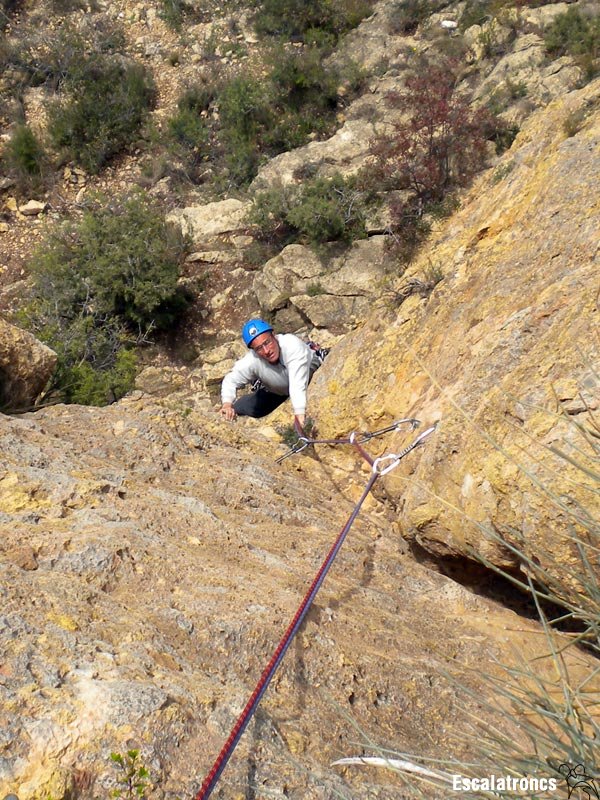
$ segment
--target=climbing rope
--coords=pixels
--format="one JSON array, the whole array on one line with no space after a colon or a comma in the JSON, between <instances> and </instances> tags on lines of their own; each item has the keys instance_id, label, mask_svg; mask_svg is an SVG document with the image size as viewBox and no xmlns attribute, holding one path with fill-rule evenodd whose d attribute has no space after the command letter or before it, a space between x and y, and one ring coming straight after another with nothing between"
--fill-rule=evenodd
<instances>
[{"instance_id":1,"label":"climbing rope","mask_svg":"<svg viewBox=\"0 0 600 800\"><path fill-rule=\"evenodd\" d=\"M194 800L207 800L210 796L236 747L293 639L303 622L325 578L364 502L378 478L394 469L406 455L423 442L435 429L435 425L422 432L416 439L399 453L372 459L360 445L376 436L395 430L402 424L410 423L413 430L420 424L418 420L407 419L399 421L388 427L369 434L364 433L359 435L351 434L346 438L335 440L306 440L305 446L318 443L354 445L371 466L371 474L363 492L324 560L305 596L258 681L243 710L239 716L197 795ZM301 451L304 447L290 451L285 457Z\"/></svg>"}]
</instances>

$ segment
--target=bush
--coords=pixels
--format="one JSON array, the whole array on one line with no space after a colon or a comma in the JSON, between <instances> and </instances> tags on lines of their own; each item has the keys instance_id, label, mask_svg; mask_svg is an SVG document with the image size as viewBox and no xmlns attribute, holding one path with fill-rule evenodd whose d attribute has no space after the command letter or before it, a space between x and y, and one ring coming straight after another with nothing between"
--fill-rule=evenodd
<instances>
[{"instance_id":1,"label":"bush","mask_svg":"<svg viewBox=\"0 0 600 800\"><path fill-rule=\"evenodd\" d=\"M272 86L273 105L276 110L272 122L262 137L265 149L272 154L292 149L306 143L310 134L323 134L331 130L338 103L338 87L342 80L337 70L324 64L324 51L316 46L288 49L283 46L274 50L271 56L270 82Z\"/></svg>"},{"instance_id":2,"label":"bush","mask_svg":"<svg viewBox=\"0 0 600 800\"><path fill-rule=\"evenodd\" d=\"M278 242L282 246L295 239L296 233L286 219L292 207L297 189L280 185L259 193L255 196L252 208L248 215L247 222L257 229L258 241L271 243Z\"/></svg>"},{"instance_id":3,"label":"bush","mask_svg":"<svg viewBox=\"0 0 600 800\"><path fill-rule=\"evenodd\" d=\"M68 156L90 173L97 173L110 159L132 143L153 104L155 95L153 83L150 76L142 66L135 64L125 65L100 58L87 62L69 78L68 100L55 102L49 111L49 133L55 146L64 150Z\"/></svg>"},{"instance_id":4,"label":"bush","mask_svg":"<svg viewBox=\"0 0 600 800\"><path fill-rule=\"evenodd\" d=\"M54 91L58 91L68 84L69 80L81 74L85 67L91 60L90 53L103 54L115 53L124 47L125 41L122 29L109 20L102 18L78 28L67 22L57 30L49 33L36 31L25 35L21 44L11 47L10 62L19 77L11 89L19 91L28 86L44 85Z\"/></svg>"},{"instance_id":5,"label":"bush","mask_svg":"<svg viewBox=\"0 0 600 800\"><path fill-rule=\"evenodd\" d=\"M133 351L123 347L116 353L113 367L104 371L95 369L92 365L85 361L74 365L69 371L64 374L64 384L66 392L66 400L71 403L86 405L102 406L116 401L133 389L137 370L137 358Z\"/></svg>"},{"instance_id":6,"label":"bush","mask_svg":"<svg viewBox=\"0 0 600 800\"><path fill-rule=\"evenodd\" d=\"M330 178L317 178L303 185L293 206L287 214L287 221L298 231L301 236L312 243L324 242L337 240L346 242L366 237L365 224L360 192L356 189L354 181L338 174Z\"/></svg>"},{"instance_id":7,"label":"bush","mask_svg":"<svg viewBox=\"0 0 600 800\"><path fill-rule=\"evenodd\" d=\"M184 3L180 0L160 0L159 9L159 17L164 20L168 26L177 31L181 30L184 16Z\"/></svg>"},{"instance_id":8,"label":"bush","mask_svg":"<svg viewBox=\"0 0 600 800\"><path fill-rule=\"evenodd\" d=\"M178 233L166 224L160 210L139 192L133 196L114 199L104 204L98 201L86 211L79 222L67 222L49 234L30 265L34 283L33 298L24 315L34 333L59 353L56 387L63 398L69 401L97 403L99 396L109 402L108 389L116 396L121 396L130 384L134 369L134 356L127 351L136 344L144 342L152 331L170 328L177 320L190 299L178 287L179 268L188 246Z\"/></svg>"},{"instance_id":9,"label":"bush","mask_svg":"<svg viewBox=\"0 0 600 800\"><path fill-rule=\"evenodd\" d=\"M564 13L557 16L547 30L544 37L547 52L555 58L568 54L575 58L584 71L586 77L589 81L600 71L600 15L589 17L583 15L578 8L573 6Z\"/></svg>"},{"instance_id":10,"label":"bush","mask_svg":"<svg viewBox=\"0 0 600 800\"><path fill-rule=\"evenodd\" d=\"M229 81L218 93L216 102L219 110L220 129L218 136L229 181L237 186L248 184L255 177L259 162L261 137L272 121L272 111L270 98L266 87L249 78L238 76Z\"/></svg>"},{"instance_id":11,"label":"bush","mask_svg":"<svg viewBox=\"0 0 600 800\"><path fill-rule=\"evenodd\" d=\"M256 141L259 134L271 122L271 112L270 97L264 87L249 77L240 77L233 78L220 92L217 99L222 131L226 140L233 140Z\"/></svg>"},{"instance_id":12,"label":"bush","mask_svg":"<svg viewBox=\"0 0 600 800\"><path fill-rule=\"evenodd\" d=\"M396 2L392 8L389 23L390 32L393 34L403 34L408 35L415 32L419 24L429 17L433 12L430 0L400 0L400 2Z\"/></svg>"},{"instance_id":13,"label":"bush","mask_svg":"<svg viewBox=\"0 0 600 800\"><path fill-rule=\"evenodd\" d=\"M299 437L293 424L287 424L289 425L277 426L275 431L279 434L281 442L291 449L295 447L299 444ZM303 428L304 432L307 438L315 437L316 433L316 421L309 416L307 416Z\"/></svg>"},{"instance_id":14,"label":"bush","mask_svg":"<svg viewBox=\"0 0 600 800\"><path fill-rule=\"evenodd\" d=\"M366 237L365 222L365 204L364 193L359 190L354 179L346 179L337 174L330 178L317 177L299 187L274 189L257 195L252 211L249 216L249 222L259 228L259 236L268 241L278 239L284 244L299 238L312 244L334 241L349 241Z\"/></svg>"},{"instance_id":15,"label":"bush","mask_svg":"<svg viewBox=\"0 0 600 800\"><path fill-rule=\"evenodd\" d=\"M310 104L323 108L334 108L337 104L337 89L340 79L336 70L324 66L322 51L318 48L313 46L300 49L294 48L290 50L283 47L274 50L271 59L272 66L270 77L279 97L285 100L285 104L297 111Z\"/></svg>"},{"instance_id":16,"label":"bush","mask_svg":"<svg viewBox=\"0 0 600 800\"><path fill-rule=\"evenodd\" d=\"M270 79L261 85L252 79L240 76L233 79L221 89L217 97L220 128L218 134L230 182L238 186L247 184L254 178L263 155L273 155L305 143L310 133L317 127L323 129L332 117L320 112L331 102L334 91L332 78L327 83L318 52L313 52L308 66L302 53L287 54L275 60Z\"/></svg>"},{"instance_id":17,"label":"bush","mask_svg":"<svg viewBox=\"0 0 600 800\"><path fill-rule=\"evenodd\" d=\"M464 6L459 22L459 27L462 32L476 24L480 25L495 18L507 8L513 5L513 0L467 0Z\"/></svg>"},{"instance_id":18,"label":"bush","mask_svg":"<svg viewBox=\"0 0 600 800\"><path fill-rule=\"evenodd\" d=\"M341 35L359 24L361 20L371 12L371 4L365 0L334 0L330 3L325 0L262 0L255 17L255 27L258 33L300 40L310 43L322 45L326 42L333 45Z\"/></svg>"},{"instance_id":19,"label":"bush","mask_svg":"<svg viewBox=\"0 0 600 800\"><path fill-rule=\"evenodd\" d=\"M194 109L179 109L178 114L169 121L168 135L170 140L170 149L183 163L183 167L188 178L195 182L198 177L197 172L199 166L205 159L209 137L209 130L205 120Z\"/></svg>"},{"instance_id":20,"label":"bush","mask_svg":"<svg viewBox=\"0 0 600 800\"><path fill-rule=\"evenodd\" d=\"M238 74L226 81L215 75L206 83L188 90L179 103L179 112L171 124L170 138L187 148L203 147L205 134L197 118L189 110L199 114L210 109L218 113L203 116L206 122L206 135L210 140L210 155L217 184L225 191L245 186L253 180L263 160L302 145L313 136L332 133L338 106L338 92L341 84L345 94L356 90L363 79L362 73L352 62L348 62L341 77L339 69L326 65L324 50L312 44L293 48L281 43L272 47L266 62L269 72L264 80L258 81L246 74ZM185 154L180 147L179 156L185 159Z\"/></svg>"},{"instance_id":21,"label":"bush","mask_svg":"<svg viewBox=\"0 0 600 800\"><path fill-rule=\"evenodd\" d=\"M17 126L6 148L5 161L9 171L16 178L19 188L23 191L33 191L42 185L46 162L46 155L41 143L28 125L22 124Z\"/></svg>"},{"instance_id":22,"label":"bush","mask_svg":"<svg viewBox=\"0 0 600 800\"><path fill-rule=\"evenodd\" d=\"M174 143L179 146L181 150L190 151L195 151L202 147L206 143L208 136L208 130L206 124L197 112L191 109L180 109L178 113L169 122L169 134Z\"/></svg>"}]
</instances>

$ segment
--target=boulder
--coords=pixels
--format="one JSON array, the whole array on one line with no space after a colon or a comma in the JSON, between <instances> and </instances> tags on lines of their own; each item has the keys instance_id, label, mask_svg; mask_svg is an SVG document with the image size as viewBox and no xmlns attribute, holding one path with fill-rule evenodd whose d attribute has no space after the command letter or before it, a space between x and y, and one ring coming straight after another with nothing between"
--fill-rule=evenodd
<instances>
[{"instance_id":1,"label":"boulder","mask_svg":"<svg viewBox=\"0 0 600 800\"><path fill-rule=\"evenodd\" d=\"M387 248L389 241L387 236L373 236L368 239L355 241L343 255L333 260L325 275L319 279L319 283L327 294L346 296L371 296L381 293L381 284L391 260Z\"/></svg>"},{"instance_id":2,"label":"boulder","mask_svg":"<svg viewBox=\"0 0 600 800\"><path fill-rule=\"evenodd\" d=\"M276 256L266 263L261 272L257 274L253 282L253 290L259 303L264 310L271 311L284 307L292 294L304 293L309 285L315 282L317 278L324 270L323 264L319 258L310 248L297 244L287 246Z\"/></svg>"},{"instance_id":3,"label":"boulder","mask_svg":"<svg viewBox=\"0 0 600 800\"><path fill-rule=\"evenodd\" d=\"M313 295L299 295L290 297L290 301L315 328L326 328L333 333L341 333L352 329L363 320L371 306L371 301L366 296L338 296L324 293Z\"/></svg>"},{"instance_id":4,"label":"boulder","mask_svg":"<svg viewBox=\"0 0 600 800\"><path fill-rule=\"evenodd\" d=\"M25 216L36 216L46 211L48 207L47 203L34 200L30 200L22 206L19 207L19 212Z\"/></svg>"},{"instance_id":5,"label":"boulder","mask_svg":"<svg viewBox=\"0 0 600 800\"><path fill-rule=\"evenodd\" d=\"M304 146L277 156L260 169L250 188L252 192L263 191L276 184L288 185L297 181L296 177L308 164L317 166L320 175L328 176L338 172L346 176L356 174L369 155L370 141L375 137L376 131L373 123L364 119L349 120L331 137L324 141L314 141Z\"/></svg>"},{"instance_id":6,"label":"boulder","mask_svg":"<svg viewBox=\"0 0 600 800\"><path fill-rule=\"evenodd\" d=\"M246 351L244 344L239 340L214 347L210 349L203 350L201 357L197 359L194 365L198 370L204 381L208 384L215 384L220 383L225 375L233 366L236 360L242 357Z\"/></svg>"},{"instance_id":7,"label":"boulder","mask_svg":"<svg viewBox=\"0 0 600 800\"><path fill-rule=\"evenodd\" d=\"M8 410L16 410L33 405L46 386L55 368L57 361L56 353L38 340L31 334L16 327L0 318L0 406Z\"/></svg>"},{"instance_id":8,"label":"boulder","mask_svg":"<svg viewBox=\"0 0 600 800\"><path fill-rule=\"evenodd\" d=\"M193 206L175 210L168 215L167 220L180 226L184 234L190 236L194 242L199 244L218 236L242 230L245 226L245 218L252 204L235 199L228 199L197 206Z\"/></svg>"}]
</instances>

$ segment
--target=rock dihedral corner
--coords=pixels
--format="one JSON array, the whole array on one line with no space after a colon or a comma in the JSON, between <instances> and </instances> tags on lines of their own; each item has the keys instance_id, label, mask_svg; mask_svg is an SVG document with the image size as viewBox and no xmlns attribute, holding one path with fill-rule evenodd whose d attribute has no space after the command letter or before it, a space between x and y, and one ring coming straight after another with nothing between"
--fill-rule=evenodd
<instances>
[{"instance_id":1,"label":"rock dihedral corner","mask_svg":"<svg viewBox=\"0 0 600 800\"><path fill-rule=\"evenodd\" d=\"M340 418L357 421L414 415L426 421L441 420L435 443L422 451L415 469L390 475L386 488L399 510L399 520L407 535L438 556L472 556L474 549L504 568L515 564L493 532L500 532L509 543L521 542L530 553L546 551L557 559L569 538L570 520L544 493L568 491L593 514L598 514L597 496L565 480L586 484L585 475L567 462L549 455L548 446L575 453L578 429L600 405L598 342L590 334L598 329L599 311L597 302L600 214L598 203L600 130L599 79L531 116L498 168L481 177L469 192L460 210L439 228L405 276L418 275L432 263L440 265L445 276L427 300L413 297L383 319L380 311L334 351L313 384L312 399L323 428L338 431ZM574 136L566 135L564 118L580 110L585 121Z\"/></svg>"}]
</instances>

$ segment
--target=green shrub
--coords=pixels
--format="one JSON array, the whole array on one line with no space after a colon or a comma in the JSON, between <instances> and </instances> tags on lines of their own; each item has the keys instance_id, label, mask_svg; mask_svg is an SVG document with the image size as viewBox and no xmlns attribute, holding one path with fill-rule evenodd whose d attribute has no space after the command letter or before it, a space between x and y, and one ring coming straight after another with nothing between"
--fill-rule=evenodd
<instances>
[{"instance_id":1,"label":"green shrub","mask_svg":"<svg viewBox=\"0 0 600 800\"><path fill-rule=\"evenodd\" d=\"M133 389L137 370L137 358L134 351L122 347L116 354L113 367L103 371L94 369L87 361L74 365L65 375L65 382L66 398L68 402L83 405L103 406L119 399Z\"/></svg>"},{"instance_id":2,"label":"green shrub","mask_svg":"<svg viewBox=\"0 0 600 800\"><path fill-rule=\"evenodd\" d=\"M200 84L188 88L181 96L178 102L178 112L169 120L168 127L169 150L177 156L183 163L186 174L189 179L196 181L199 177L197 173L200 164L206 160L209 149L209 140L211 133L209 122L205 113L214 99L216 93L210 85Z\"/></svg>"},{"instance_id":3,"label":"green shrub","mask_svg":"<svg viewBox=\"0 0 600 800\"><path fill-rule=\"evenodd\" d=\"M255 140L260 130L269 123L271 118L270 99L264 87L249 77L240 77L235 78L228 83L218 95L218 103L221 127L226 138L238 138L248 141Z\"/></svg>"},{"instance_id":4,"label":"green shrub","mask_svg":"<svg viewBox=\"0 0 600 800\"><path fill-rule=\"evenodd\" d=\"M272 106L267 87L247 77L237 76L222 87L217 96L216 102L218 107L220 128L218 134L228 185L245 186L255 177L260 159L262 136L272 122L273 116Z\"/></svg>"},{"instance_id":5,"label":"green shrub","mask_svg":"<svg viewBox=\"0 0 600 800\"><path fill-rule=\"evenodd\" d=\"M274 51L271 58L272 67L270 77L279 97L285 98L285 104L297 111L310 104L324 108L337 106L337 89L340 79L336 70L324 66L322 52L318 47L309 47L288 49L281 47Z\"/></svg>"},{"instance_id":6,"label":"green shrub","mask_svg":"<svg viewBox=\"0 0 600 800\"><path fill-rule=\"evenodd\" d=\"M145 341L152 331L168 328L175 324L189 300L178 285L179 270L188 245L175 230L166 224L160 210L142 194L113 199L108 203L95 202L78 222L68 221L50 232L30 264L34 285L32 300L24 315L34 333L59 353L56 387L64 399L75 402L99 402L99 398L111 399L106 393L120 396L130 384L134 369L134 355L127 352L132 346Z\"/></svg>"},{"instance_id":7,"label":"green shrub","mask_svg":"<svg viewBox=\"0 0 600 800\"><path fill-rule=\"evenodd\" d=\"M118 783L119 787L110 793L110 797L125 800L145 800L146 795L151 786L150 773L140 757L140 752L136 749L130 749L123 755L115 752L111 753L111 759L117 766L119 770Z\"/></svg>"},{"instance_id":8,"label":"green shrub","mask_svg":"<svg viewBox=\"0 0 600 800\"><path fill-rule=\"evenodd\" d=\"M591 18L584 16L577 7L572 6L565 12L556 16L554 20L545 33L544 39L547 52L556 57L567 54L578 55L589 52L597 56L600 45L600 16Z\"/></svg>"},{"instance_id":9,"label":"green shrub","mask_svg":"<svg viewBox=\"0 0 600 800\"><path fill-rule=\"evenodd\" d=\"M299 442L299 437L293 424L284 425L276 427L276 432L279 434L281 442L291 449L295 447ZM316 421L309 416L307 416L303 427L306 437L309 438L316 434Z\"/></svg>"},{"instance_id":10,"label":"green shrub","mask_svg":"<svg viewBox=\"0 0 600 800\"><path fill-rule=\"evenodd\" d=\"M295 239L301 239L312 244L334 241L348 242L366 236L364 194L357 188L355 179L346 179L337 174L330 178L317 177L299 187L279 188L258 194L248 220L259 229L259 236L269 241L278 238L286 243Z\"/></svg>"},{"instance_id":11,"label":"green shrub","mask_svg":"<svg viewBox=\"0 0 600 800\"><path fill-rule=\"evenodd\" d=\"M513 101L527 96L528 92L528 87L526 81L521 81L515 82L508 78L507 77L505 84L508 95Z\"/></svg>"},{"instance_id":12,"label":"green shrub","mask_svg":"<svg viewBox=\"0 0 600 800\"><path fill-rule=\"evenodd\" d=\"M325 40L332 44L336 42L338 37L359 24L361 20L371 12L371 4L365 0L281 0L262 0L255 17L255 27L258 33L280 37L301 39L306 42L324 44Z\"/></svg>"},{"instance_id":13,"label":"green shrub","mask_svg":"<svg viewBox=\"0 0 600 800\"><path fill-rule=\"evenodd\" d=\"M500 155L509 149L514 141L520 130L517 125L508 125L498 120L492 133L491 134L490 139L494 142L496 153Z\"/></svg>"},{"instance_id":14,"label":"green shrub","mask_svg":"<svg viewBox=\"0 0 600 800\"><path fill-rule=\"evenodd\" d=\"M271 155L301 146L307 142L310 135L329 133L332 129L338 104L338 87L342 81L337 69L325 65L323 50L315 46L290 49L282 46L273 50L271 57L271 71L269 77L272 88L273 106L276 111L270 124L262 136L263 148ZM354 84L360 82L360 76L354 75Z\"/></svg>"},{"instance_id":15,"label":"green shrub","mask_svg":"<svg viewBox=\"0 0 600 800\"><path fill-rule=\"evenodd\" d=\"M257 229L257 235L260 241L271 243L277 241L284 244L293 239L296 233L288 223L287 216L292 207L296 190L290 187L279 185L262 192L257 193L247 219L248 223Z\"/></svg>"},{"instance_id":16,"label":"green shrub","mask_svg":"<svg viewBox=\"0 0 600 800\"><path fill-rule=\"evenodd\" d=\"M326 291L322 285L318 281L307 286L306 290L306 294L311 297L318 296L326 293Z\"/></svg>"},{"instance_id":17,"label":"green shrub","mask_svg":"<svg viewBox=\"0 0 600 800\"><path fill-rule=\"evenodd\" d=\"M76 26L67 21L55 30L39 32L25 32L22 41L11 48L10 61L19 76L12 88L20 90L26 87L44 85L55 92L62 89L70 80L82 73L90 62L99 56L118 52L125 46L125 39L122 29L111 20L104 18L99 18L93 24ZM96 54L93 58L90 53Z\"/></svg>"},{"instance_id":18,"label":"green shrub","mask_svg":"<svg viewBox=\"0 0 600 800\"><path fill-rule=\"evenodd\" d=\"M433 12L430 0L400 0L400 2L396 2L392 8L389 20L389 29L392 34L403 34L407 35L415 32L419 24L429 17Z\"/></svg>"},{"instance_id":19,"label":"green shrub","mask_svg":"<svg viewBox=\"0 0 600 800\"><path fill-rule=\"evenodd\" d=\"M484 0L467 0L464 6L459 22L459 26L460 30L464 31L474 25L481 25L489 18L488 3Z\"/></svg>"},{"instance_id":20,"label":"green shrub","mask_svg":"<svg viewBox=\"0 0 600 800\"><path fill-rule=\"evenodd\" d=\"M195 150L202 147L206 143L208 136L208 130L206 124L196 111L189 109L182 109L169 122L169 133L173 141L182 148L186 150Z\"/></svg>"},{"instance_id":21,"label":"green shrub","mask_svg":"<svg viewBox=\"0 0 600 800\"><path fill-rule=\"evenodd\" d=\"M359 195L352 181L337 175L331 179L319 178L304 185L301 190L294 205L287 214L287 221L298 230L301 236L312 243L340 240L348 241L366 237L363 209L358 201Z\"/></svg>"},{"instance_id":22,"label":"green shrub","mask_svg":"<svg viewBox=\"0 0 600 800\"><path fill-rule=\"evenodd\" d=\"M181 161L187 177L194 183L199 179L198 169L206 158L209 130L205 120L195 111L191 109L180 109L176 115L169 122L168 134L170 142L170 149Z\"/></svg>"},{"instance_id":23,"label":"green shrub","mask_svg":"<svg viewBox=\"0 0 600 800\"><path fill-rule=\"evenodd\" d=\"M197 84L190 87L182 94L178 101L178 108L180 111L191 110L197 113L208 110L210 104L214 101L217 94L216 90L213 84L205 83L207 84Z\"/></svg>"},{"instance_id":24,"label":"green shrub","mask_svg":"<svg viewBox=\"0 0 600 800\"><path fill-rule=\"evenodd\" d=\"M149 74L142 66L135 64L126 65L98 58L83 64L81 69L70 76L67 89L68 99L54 103L50 108L48 130L54 145L64 150L68 156L90 173L96 173L113 157L132 143L153 104L155 95L153 83Z\"/></svg>"},{"instance_id":25,"label":"green shrub","mask_svg":"<svg viewBox=\"0 0 600 800\"><path fill-rule=\"evenodd\" d=\"M184 14L184 3L180 0L160 0L159 9L159 17L164 20L168 26L177 31L181 30Z\"/></svg>"},{"instance_id":26,"label":"green shrub","mask_svg":"<svg viewBox=\"0 0 600 800\"><path fill-rule=\"evenodd\" d=\"M9 171L15 177L20 188L24 191L34 190L42 185L46 162L46 155L43 147L39 140L28 125L22 124L16 127L6 149L5 161Z\"/></svg>"},{"instance_id":27,"label":"green shrub","mask_svg":"<svg viewBox=\"0 0 600 800\"><path fill-rule=\"evenodd\" d=\"M554 58L567 54L573 56L583 70L587 80L591 80L600 71L600 15L590 17L583 15L577 7L572 6L564 13L557 16L547 30L544 37L547 52Z\"/></svg>"}]
</instances>

